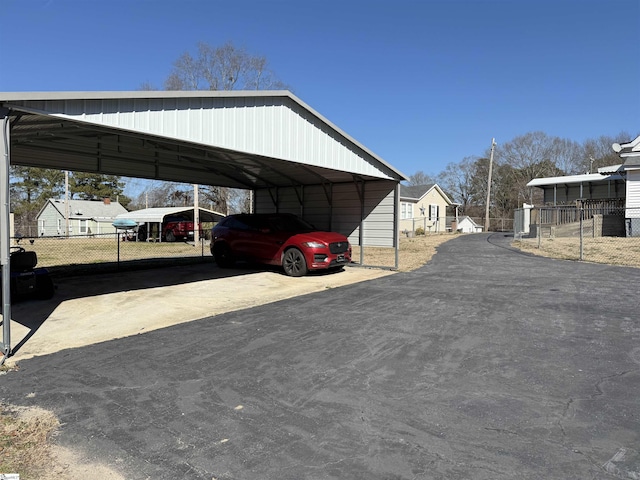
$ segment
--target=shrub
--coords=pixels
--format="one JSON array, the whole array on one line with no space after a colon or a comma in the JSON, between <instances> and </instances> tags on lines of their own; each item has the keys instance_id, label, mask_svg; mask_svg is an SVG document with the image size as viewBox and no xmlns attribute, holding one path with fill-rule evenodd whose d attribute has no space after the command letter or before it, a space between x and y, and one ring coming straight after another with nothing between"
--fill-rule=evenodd
<instances>
[{"instance_id":1,"label":"shrub","mask_svg":"<svg viewBox=\"0 0 640 480\"><path fill-rule=\"evenodd\" d=\"M416 227L415 234L416 236L421 235L425 235L425 231L423 227L418 227L417 229Z\"/></svg>"}]
</instances>

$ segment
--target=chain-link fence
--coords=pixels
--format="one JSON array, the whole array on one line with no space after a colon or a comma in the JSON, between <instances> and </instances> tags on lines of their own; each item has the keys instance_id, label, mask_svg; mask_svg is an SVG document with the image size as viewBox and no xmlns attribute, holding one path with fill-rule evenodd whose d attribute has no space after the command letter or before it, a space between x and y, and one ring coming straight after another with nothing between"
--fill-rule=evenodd
<instances>
[{"instance_id":1,"label":"chain-link fence","mask_svg":"<svg viewBox=\"0 0 640 480\"><path fill-rule=\"evenodd\" d=\"M49 237L11 237L12 251L21 246L25 250L37 252L38 266L45 267L59 274L84 270L130 268L160 264L186 263L198 261L211 257L209 249L209 240L204 238L197 242L155 242L137 241L134 236L122 232L89 236Z\"/></svg>"},{"instance_id":2,"label":"chain-link fence","mask_svg":"<svg viewBox=\"0 0 640 480\"><path fill-rule=\"evenodd\" d=\"M418 217L400 220L400 231L404 236L409 237L438 233L455 233L456 231L462 233L476 233L484 231L485 221L484 217L475 217L460 215L457 219L453 216L447 216L444 222L438 221L431 221L424 217ZM489 226L489 231L498 232L510 232L514 230L514 218L508 218L490 217Z\"/></svg>"},{"instance_id":3,"label":"chain-link fence","mask_svg":"<svg viewBox=\"0 0 640 480\"><path fill-rule=\"evenodd\" d=\"M528 251L555 258L640 267L640 208L603 209L598 212L592 208L576 207L533 208L528 212L523 209L516 210L514 236L516 246Z\"/></svg>"}]
</instances>

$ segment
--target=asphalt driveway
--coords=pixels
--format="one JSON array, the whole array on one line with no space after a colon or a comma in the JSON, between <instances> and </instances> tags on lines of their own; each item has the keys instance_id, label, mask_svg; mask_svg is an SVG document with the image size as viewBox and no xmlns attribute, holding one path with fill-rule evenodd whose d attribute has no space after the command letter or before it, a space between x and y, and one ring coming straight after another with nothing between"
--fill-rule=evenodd
<instances>
[{"instance_id":1,"label":"asphalt driveway","mask_svg":"<svg viewBox=\"0 0 640 480\"><path fill-rule=\"evenodd\" d=\"M200 320L131 337L24 360L19 370L0 377L0 399L16 405L35 405L55 411L64 425L56 441L110 465L130 479L282 480L325 479L591 479L640 478L640 269L552 260L523 254L509 248L510 238L502 234L461 236L441 246L432 261L421 269Z\"/></svg>"}]
</instances>

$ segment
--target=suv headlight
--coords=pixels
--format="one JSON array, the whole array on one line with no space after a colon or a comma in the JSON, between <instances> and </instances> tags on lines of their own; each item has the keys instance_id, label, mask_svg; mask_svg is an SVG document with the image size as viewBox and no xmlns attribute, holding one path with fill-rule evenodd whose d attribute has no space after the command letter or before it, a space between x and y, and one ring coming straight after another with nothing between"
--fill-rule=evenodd
<instances>
[{"instance_id":1,"label":"suv headlight","mask_svg":"<svg viewBox=\"0 0 640 480\"><path fill-rule=\"evenodd\" d=\"M307 242L303 242L302 245L308 248L326 248L326 245L323 243L315 241L311 241Z\"/></svg>"}]
</instances>

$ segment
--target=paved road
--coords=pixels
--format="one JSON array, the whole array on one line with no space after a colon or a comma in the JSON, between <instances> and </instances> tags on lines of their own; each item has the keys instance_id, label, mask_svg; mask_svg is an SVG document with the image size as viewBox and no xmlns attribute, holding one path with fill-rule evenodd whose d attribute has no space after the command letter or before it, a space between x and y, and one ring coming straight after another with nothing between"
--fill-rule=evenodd
<instances>
[{"instance_id":1,"label":"paved road","mask_svg":"<svg viewBox=\"0 0 640 480\"><path fill-rule=\"evenodd\" d=\"M19 371L0 377L0 398L14 404L39 406L56 411L64 425L57 441L117 467L129 479L233 479L244 480L363 479L593 479L640 478L640 270L552 260L514 252L503 234L462 236L441 246L431 263L418 270L218 316L145 334L22 361Z\"/></svg>"}]
</instances>

